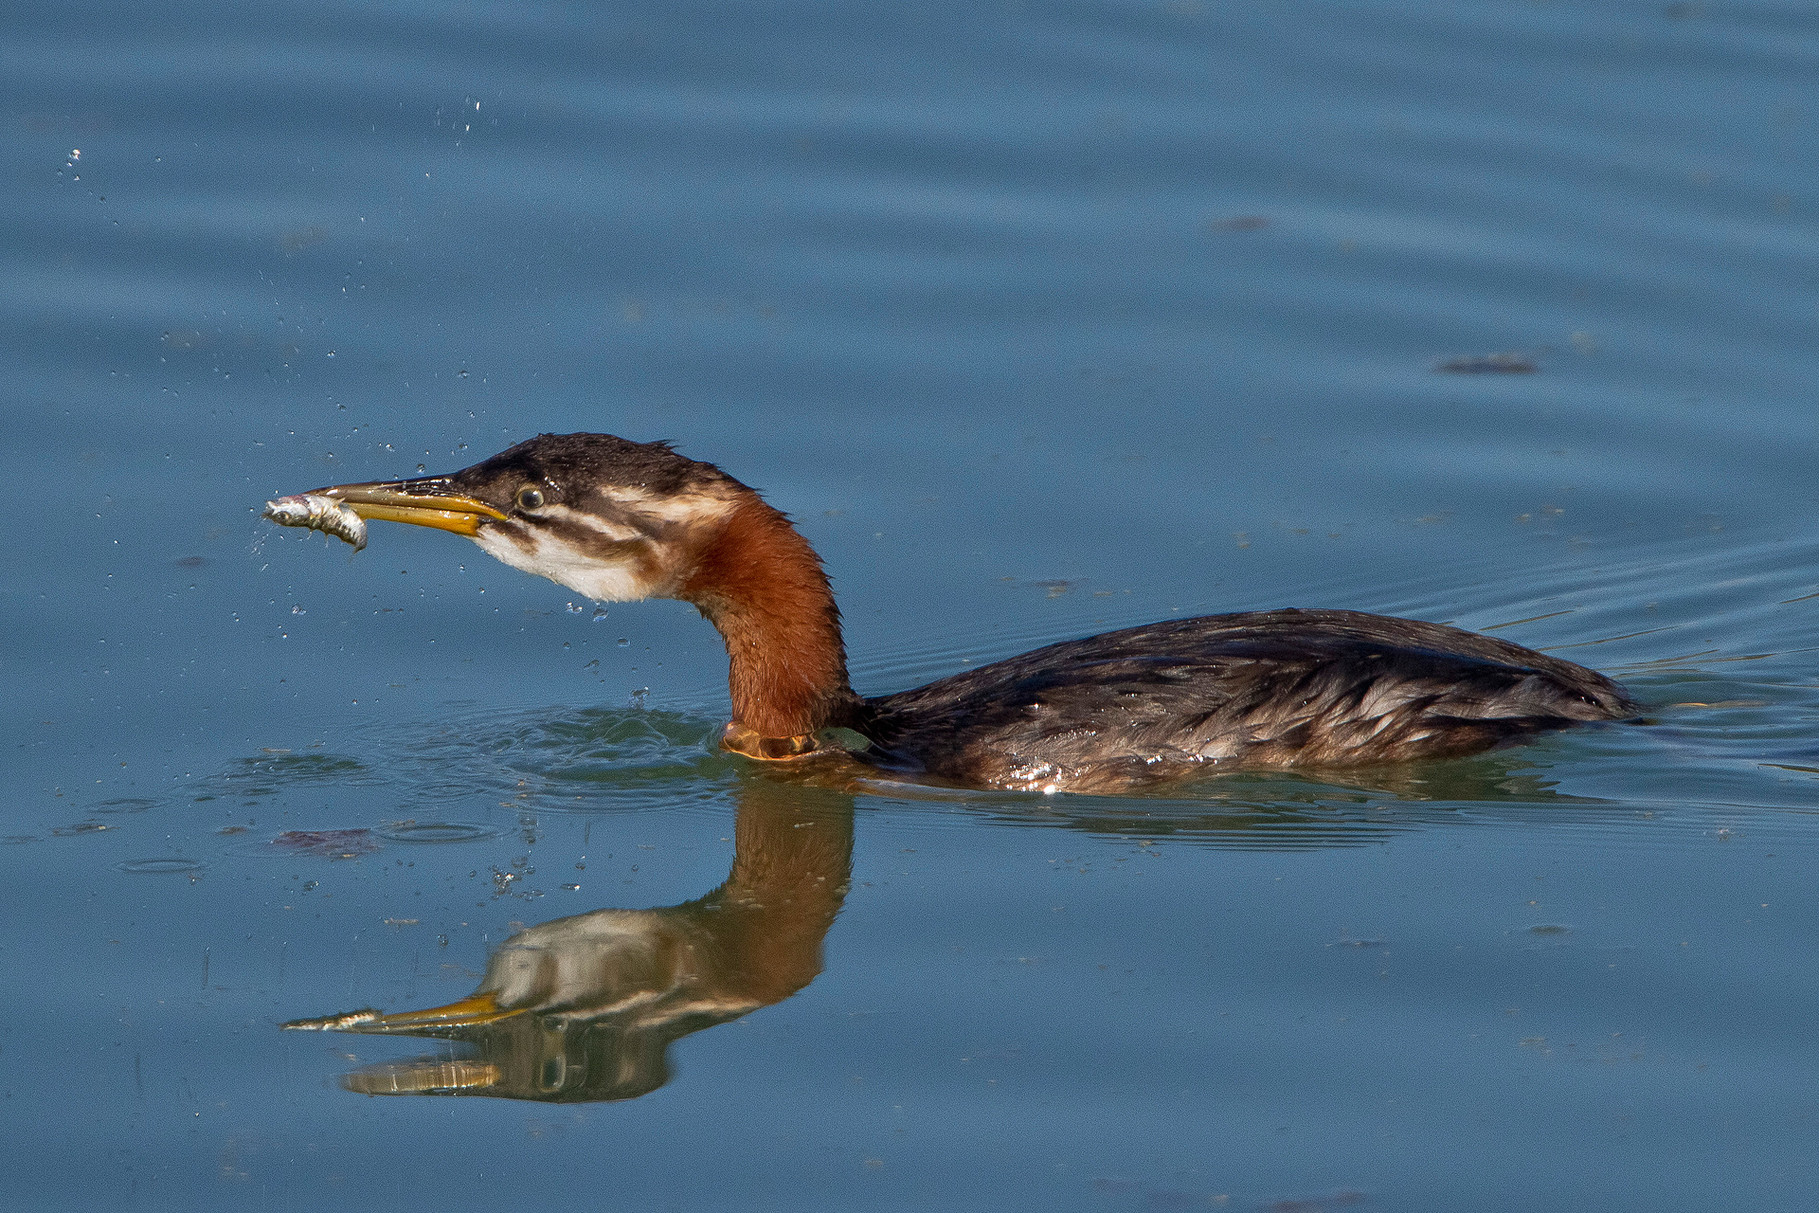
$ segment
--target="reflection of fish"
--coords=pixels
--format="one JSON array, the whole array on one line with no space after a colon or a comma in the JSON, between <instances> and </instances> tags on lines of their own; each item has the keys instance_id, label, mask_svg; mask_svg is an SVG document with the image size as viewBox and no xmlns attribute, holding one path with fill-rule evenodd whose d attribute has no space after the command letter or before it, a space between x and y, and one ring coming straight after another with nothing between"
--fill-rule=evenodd
<instances>
[{"instance_id":1,"label":"reflection of fish","mask_svg":"<svg viewBox=\"0 0 1819 1213\"><path fill-rule=\"evenodd\" d=\"M332 498L315 494L302 494L277 498L267 502L263 512L264 517L280 525L318 530L341 539L358 551L366 547L366 525L364 520L348 506Z\"/></svg>"},{"instance_id":2,"label":"reflection of fish","mask_svg":"<svg viewBox=\"0 0 1819 1213\"><path fill-rule=\"evenodd\" d=\"M310 1020L293 1021L282 1026L295 1030L331 1030L346 1031L357 1030L382 1018L382 1013L371 1007L359 1010Z\"/></svg>"}]
</instances>

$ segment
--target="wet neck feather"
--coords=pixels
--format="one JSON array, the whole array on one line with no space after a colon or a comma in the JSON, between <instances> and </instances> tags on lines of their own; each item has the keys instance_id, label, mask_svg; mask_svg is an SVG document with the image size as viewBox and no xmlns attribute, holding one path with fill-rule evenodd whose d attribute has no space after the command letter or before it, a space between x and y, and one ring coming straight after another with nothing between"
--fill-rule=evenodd
<instances>
[{"instance_id":1,"label":"wet neck feather","mask_svg":"<svg viewBox=\"0 0 1819 1213\"><path fill-rule=\"evenodd\" d=\"M706 545L679 596L697 606L721 633L729 655L729 685L733 706L733 726L766 738L791 738L847 722L859 703L849 686L838 610L818 556L781 513L747 490Z\"/></svg>"}]
</instances>

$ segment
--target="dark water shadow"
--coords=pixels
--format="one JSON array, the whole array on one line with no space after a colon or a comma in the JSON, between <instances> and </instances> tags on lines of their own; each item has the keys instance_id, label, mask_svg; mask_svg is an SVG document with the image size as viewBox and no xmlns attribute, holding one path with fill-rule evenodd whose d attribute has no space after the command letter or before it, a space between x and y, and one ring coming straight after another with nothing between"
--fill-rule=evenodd
<instances>
[{"instance_id":1,"label":"dark water shadow","mask_svg":"<svg viewBox=\"0 0 1819 1213\"><path fill-rule=\"evenodd\" d=\"M1546 763L1502 754L1393 769L1315 773L1229 773L1200 780L1191 786L1138 796L1051 796L1017 808L982 806L975 812L1000 825L1060 828L1123 838L1167 839L1220 849L1303 850L1374 845L1392 837L1459 821L1468 814L1480 820L1505 812L1525 810L1575 810L1575 821L1614 810L1613 802L1559 791Z\"/></svg>"},{"instance_id":2,"label":"dark water shadow","mask_svg":"<svg viewBox=\"0 0 1819 1213\"><path fill-rule=\"evenodd\" d=\"M314 786L376 786L386 782L386 773L352 756L311 749L307 750L270 749L241 760L191 786L189 799L196 803L228 798L244 805L253 805L278 794Z\"/></svg>"}]
</instances>

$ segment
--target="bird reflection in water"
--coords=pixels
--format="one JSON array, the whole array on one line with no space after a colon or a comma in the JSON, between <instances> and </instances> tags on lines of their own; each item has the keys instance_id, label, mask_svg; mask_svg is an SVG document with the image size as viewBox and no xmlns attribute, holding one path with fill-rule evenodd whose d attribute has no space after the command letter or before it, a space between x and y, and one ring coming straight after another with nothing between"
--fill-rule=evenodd
<instances>
[{"instance_id":1,"label":"bird reflection in water","mask_svg":"<svg viewBox=\"0 0 1819 1213\"><path fill-rule=\"evenodd\" d=\"M668 1046L683 1036L784 1000L808 985L822 970L822 941L840 910L850 877L854 804L851 795L752 778L741 787L732 869L721 887L689 903L652 909L603 909L530 927L505 941L489 960L484 978L473 995L447 1006L388 1014L366 1011L290 1022L285 1028L441 1038L467 1046L463 1054L374 1064L342 1076L347 1090L370 1095L482 1095L556 1102L624 1100L654 1091L669 1079Z\"/></svg>"},{"instance_id":2,"label":"bird reflection in water","mask_svg":"<svg viewBox=\"0 0 1819 1213\"><path fill-rule=\"evenodd\" d=\"M980 798L914 785L841 782L825 787L808 771L773 768L747 774L740 785L732 869L722 886L695 901L651 910L603 909L528 928L499 945L475 993L447 1006L388 1014L368 1010L295 1021L286 1028L437 1038L456 1045L453 1052L367 1066L342 1077L344 1087L361 1094L479 1095L558 1102L631 1100L668 1081L667 1047L685 1035L784 1000L807 986L822 970L822 942L841 909L852 870L854 795L866 793L973 804L978 816L1000 825L1072 830L1107 838L1171 839L1219 848L1292 850L1369 845L1470 805L1479 816L1571 806L1582 823L1627 809L1555 790L1546 765L1501 754L1410 768L1348 773L1344 784L1278 775L1228 776L1201 789L1199 797Z\"/></svg>"}]
</instances>

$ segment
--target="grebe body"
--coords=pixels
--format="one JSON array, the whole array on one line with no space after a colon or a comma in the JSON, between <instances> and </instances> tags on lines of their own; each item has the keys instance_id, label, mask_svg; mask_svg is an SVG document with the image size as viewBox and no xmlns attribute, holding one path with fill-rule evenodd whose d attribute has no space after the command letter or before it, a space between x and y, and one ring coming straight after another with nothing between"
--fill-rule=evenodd
<instances>
[{"instance_id":1,"label":"grebe body","mask_svg":"<svg viewBox=\"0 0 1819 1213\"><path fill-rule=\"evenodd\" d=\"M898 694L867 700L868 733L883 759L959 782L1047 790L1116 790L1212 767L1362 766L1468 754L1542 731L1631 714L1633 706L1609 678L1515 644L1442 625L1349 611L1282 609L1166 621L1049 646Z\"/></svg>"},{"instance_id":2,"label":"grebe body","mask_svg":"<svg viewBox=\"0 0 1819 1213\"><path fill-rule=\"evenodd\" d=\"M783 514L719 468L678 455L664 443L641 444L605 434L542 435L452 475L328 487L273 503L266 515L281 523L349 531L336 515L417 523L466 535L501 561L605 602L668 596L690 602L719 630L727 646L733 715L722 742L727 749L761 759L794 760L838 750L872 766L966 786L1051 791L1111 791L1211 770L1372 765L1465 754L1578 722L1619 720L1636 708L1618 685L1592 670L1512 643L1432 623L1340 610L1275 610L1166 621L1056 644L895 694L862 699L850 688L838 610L820 560Z\"/></svg>"}]
</instances>

